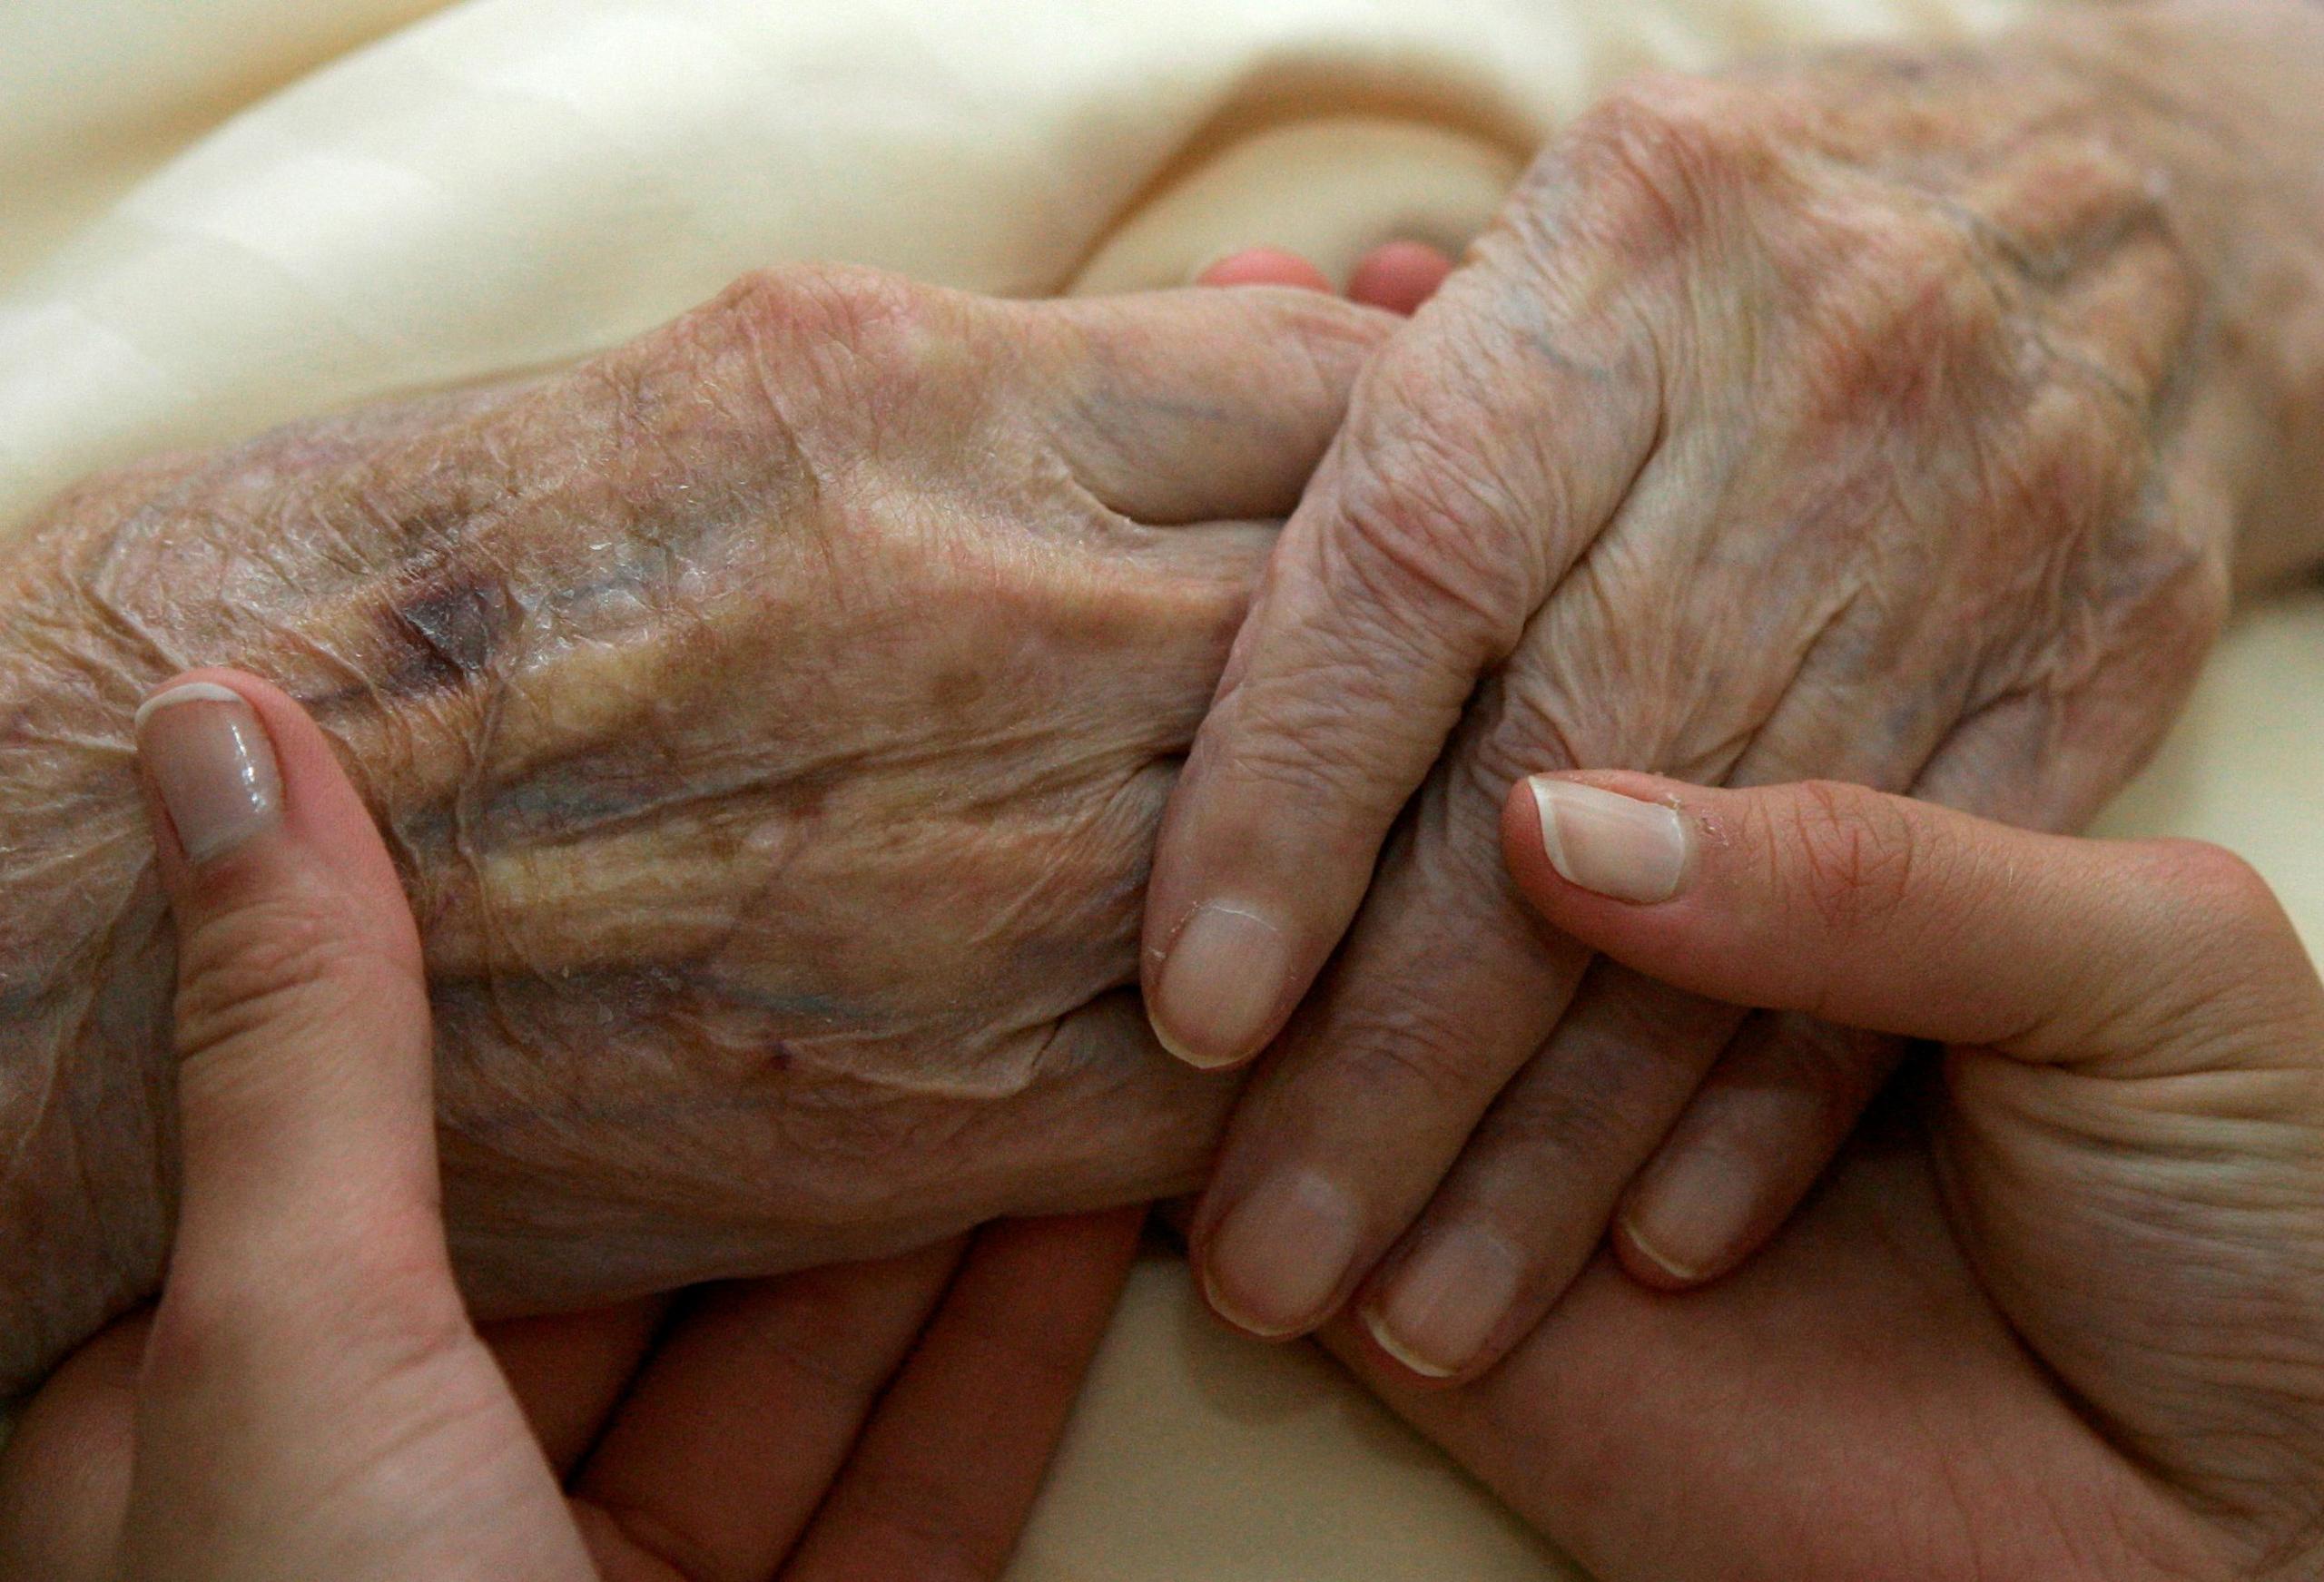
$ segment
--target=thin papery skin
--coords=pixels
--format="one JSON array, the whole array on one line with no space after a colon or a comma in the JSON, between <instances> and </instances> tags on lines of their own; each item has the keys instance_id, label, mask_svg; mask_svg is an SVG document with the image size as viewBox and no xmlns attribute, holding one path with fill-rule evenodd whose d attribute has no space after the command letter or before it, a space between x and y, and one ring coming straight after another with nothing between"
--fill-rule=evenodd
<instances>
[{"instance_id":1,"label":"thin papery skin","mask_svg":"<svg viewBox=\"0 0 2324 1582\"><path fill-rule=\"evenodd\" d=\"M423 928L435 995L447 1204L463 1280L487 1313L859 1256L931 1240L998 1214L1130 1202L1194 1184L1232 1090L1157 1054L1129 990L1152 831L1272 536L1257 516L1286 509L1376 329L1372 315L1323 300L1225 303L1115 334L1108 304L1012 306L849 271L800 271L749 279L708 308L571 372L295 425L221 455L163 458L91 482L64 499L0 565L0 1268L10 1300L0 1338L0 1387L16 1387L158 1280L171 1209L170 937L134 777L130 719L143 693L185 667L229 663L282 683L338 742L389 837ZM1162 342L1247 353L1268 325L1295 344L1281 430L1232 394L1192 408L1140 371ZM1092 492L1147 447L1164 476L1223 478L1196 526L1141 526ZM1235 481L1267 447L1283 452L1281 486Z\"/></svg>"}]
</instances>

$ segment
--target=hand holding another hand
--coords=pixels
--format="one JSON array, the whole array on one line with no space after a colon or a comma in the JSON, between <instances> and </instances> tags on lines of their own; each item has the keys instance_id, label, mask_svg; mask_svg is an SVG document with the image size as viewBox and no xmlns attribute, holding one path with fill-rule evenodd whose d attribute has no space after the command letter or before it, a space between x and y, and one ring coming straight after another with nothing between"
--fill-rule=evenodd
<instances>
[{"instance_id":1,"label":"hand holding another hand","mask_svg":"<svg viewBox=\"0 0 2324 1582\"><path fill-rule=\"evenodd\" d=\"M701 310L568 370L311 420L217 453L167 457L84 484L0 561L0 1279L25 1298L0 1341L0 1390L20 1388L155 1285L167 1234L170 933L125 740L136 700L172 673L217 663L266 677L307 705L355 773L413 897L435 1012L448 1217L466 1289L487 1315L566 1310L706 1279L756 1275L906 1250L996 1217L1101 1208L1195 1184L1235 1086L1158 1058L1134 992L1140 897L1158 817L1275 532L1339 422L1355 371L1393 319L1308 292L1176 293L1075 302L991 301L853 270L753 275Z\"/></svg>"},{"instance_id":2,"label":"hand holding another hand","mask_svg":"<svg viewBox=\"0 0 2324 1582\"><path fill-rule=\"evenodd\" d=\"M1601 1257L1495 1370L1456 1388L1420 1385L1353 1322L1324 1337L1390 1402L1607 1582L1832 1582L1871 1576L2091 1582L2314 1577L2324 1538L2324 987L2264 882L2228 852L2186 842L2109 843L2023 832L1930 805L1827 782L1713 791L1638 773L1552 773L1516 786L1504 807L1505 851L1517 885L1546 921L1643 976L1720 1002L1941 1042L1945 1054L1843 1154L1834 1174L1749 1265L1691 1292L1651 1291Z\"/></svg>"},{"instance_id":3,"label":"hand holding another hand","mask_svg":"<svg viewBox=\"0 0 2324 1582\"><path fill-rule=\"evenodd\" d=\"M1364 369L1338 437L1285 528L1167 813L1147 904L1143 982L1163 1041L1206 1067L1259 1056L1193 1231L1211 1302L1248 1331L1285 1338L1357 1309L1425 1376L1475 1378L1533 1328L1607 1235L1637 1277L1671 1288L1714 1279L1749 1254L1805 1194L1897 1060L1895 1039L1679 992L1590 952L1528 911L1501 870L1494 838L1503 792L1535 769L1628 767L1738 787L1828 775L2043 828L2074 828L2132 772L2170 720L2225 611L2230 577L2324 555L2302 501L2322 486L2324 203L2313 182L2324 123L2287 84L2324 73L2324 20L2273 2L2077 7L1971 47L1846 50L1621 89L1553 141L1465 262Z\"/></svg>"},{"instance_id":4,"label":"hand holding another hand","mask_svg":"<svg viewBox=\"0 0 2324 1582\"><path fill-rule=\"evenodd\" d=\"M1135 1247L1138 1211L1013 1223L890 1261L713 1289L694 1297L500 1326L491 1344L469 1324L447 1253L436 1171L428 1004L418 936L388 853L320 731L281 693L246 677L210 672L159 693L139 731L172 907L179 926L177 1115L183 1164L176 1243L159 1310L94 1340L44 1387L0 1461L0 1572L54 1582L403 1578L997 1577L1007 1558Z\"/></svg>"}]
</instances>

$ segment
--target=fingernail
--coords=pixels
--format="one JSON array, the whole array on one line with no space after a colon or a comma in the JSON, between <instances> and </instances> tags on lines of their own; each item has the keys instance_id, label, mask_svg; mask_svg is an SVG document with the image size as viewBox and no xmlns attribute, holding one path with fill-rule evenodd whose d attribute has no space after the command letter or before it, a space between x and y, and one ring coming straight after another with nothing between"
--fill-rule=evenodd
<instances>
[{"instance_id":1,"label":"fingernail","mask_svg":"<svg viewBox=\"0 0 2324 1582\"><path fill-rule=\"evenodd\" d=\"M1280 1338L1301 1331L1317 1322L1356 1253L1360 1229L1354 1202L1338 1184L1311 1171L1266 1179L1230 1211L1211 1238L1205 1270L1205 1290L1213 1308L1239 1327L1263 1338Z\"/></svg>"},{"instance_id":2,"label":"fingernail","mask_svg":"<svg viewBox=\"0 0 2324 1582\"><path fill-rule=\"evenodd\" d=\"M136 712L134 726L138 754L154 785L188 860L199 864L233 850L280 820L281 803L281 781L271 744L253 709L234 691L211 683L188 683L148 697Z\"/></svg>"},{"instance_id":3,"label":"fingernail","mask_svg":"<svg viewBox=\"0 0 2324 1582\"><path fill-rule=\"evenodd\" d=\"M1676 1282L1695 1283L1724 1268L1748 1225L1753 1207L1753 1182L1722 1149L1689 1147L1651 1167L1622 1214L1622 1229L1635 1249Z\"/></svg>"},{"instance_id":4,"label":"fingernail","mask_svg":"<svg viewBox=\"0 0 2324 1582\"><path fill-rule=\"evenodd\" d=\"M1574 781L1540 775L1529 781L1537 805L1545 851L1556 870L1572 884L1619 899L1639 903L1661 902L1676 895L1685 873L1691 842L1687 824L1677 810Z\"/></svg>"},{"instance_id":5,"label":"fingernail","mask_svg":"<svg viewBox=\"0 0 2324 1582\"><path fill-rule=\"evenodd\" d=\"M1448 1378L1470 1365L1489 1340L1517 1295L1521 1269L1514 1253L1499 1238L1466 1226L1454 1226L1430 1235L1391 1277L1384 1295L1364 1309L1362 1320L1380 1348L1413 1372L1426 1378Z\"/></svg>"},{"instance_id":6,"label":"fingernail","mask_svg":"<svg viewBox=\"0 0 2324 1582\"><path fill-rule=\"evenodd\" d=\"M1282 933L1252 909L1208 902L1196 911L1171 944L1149 1012L1157 1038L1170 1053L1193 1066L1208 1068L1229 1064L1256 1052L1274 1021L1289 958Z\"/></svg>"}]
</instances>

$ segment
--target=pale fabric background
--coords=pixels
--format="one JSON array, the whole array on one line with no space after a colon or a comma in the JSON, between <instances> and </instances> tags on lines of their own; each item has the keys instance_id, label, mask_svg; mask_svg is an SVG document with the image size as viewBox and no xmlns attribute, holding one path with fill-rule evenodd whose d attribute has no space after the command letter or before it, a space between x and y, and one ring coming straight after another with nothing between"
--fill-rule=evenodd
<instances>
[{"instance_id":1,"label":"pale fabric background","mask_svg":"<svg viewBox=\"0 0 2324 1582\"><path fill-rule=\"evenodd\" d=\"M1956 34L2002 22L2019 0L478 0L449 8L424 0L83 0L0 7L0 534L77 474L163 446L222 440L321 408L570 357L667 318L755 264L816 258L876 263L965 288L1024 294L1170 285L1236 244L1295 244L1341 270L1368 243L1398 233L1456 243L1481 225L1528 149L1625 73L1837 36ZM1141 1265L1015 1570L1019 1582L1559 1577L1568 1574L1546 1548L1307 1349L1269 1350L1228 1336L1201 1314L1178 1268L1158 1255ZM2110 831L2197 833L2242 850L2280 886L2314 949L2323 945L2324 595L2309 591L2245 614L2161 760L2107 817Z\"/></svg>"}]
</instances>

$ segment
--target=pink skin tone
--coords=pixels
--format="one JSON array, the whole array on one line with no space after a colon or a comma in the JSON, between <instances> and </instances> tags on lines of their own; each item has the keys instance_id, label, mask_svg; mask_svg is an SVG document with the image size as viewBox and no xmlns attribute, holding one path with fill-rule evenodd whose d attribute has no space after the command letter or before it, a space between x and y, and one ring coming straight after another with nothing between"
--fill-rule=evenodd
<instances>
[{"instance_id":1,"label":"pink skin tone","mask_svg":"<svg viewBox=\"0 0 2324 1582\"><path fill-rule=\"evenodd\" d=\"M1438 250L1421 242L1400 240L1383 244L1364 256L1352 272L1346 294L1352 301L1408 316L1433 295L1455 266ZM1206 267L1196 282L1205 286L1272 285L1330 291L1333 285L1318 266L1296 253L1275 248L1256 248L1232 254Z\"/></svg>"}]
</instances>

